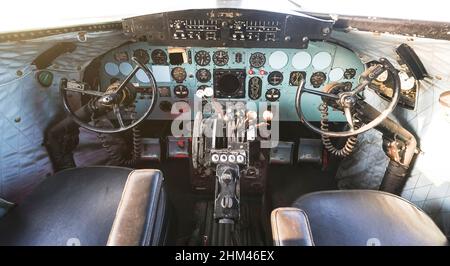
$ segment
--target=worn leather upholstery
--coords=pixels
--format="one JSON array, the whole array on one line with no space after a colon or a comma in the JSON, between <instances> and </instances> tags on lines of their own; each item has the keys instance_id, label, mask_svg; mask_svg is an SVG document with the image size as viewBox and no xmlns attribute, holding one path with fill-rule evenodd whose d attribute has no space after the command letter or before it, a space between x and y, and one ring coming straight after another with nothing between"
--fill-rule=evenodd
<instances>
[{"instance_id":1,"label":"worn leather upholstery","mask_svg":"<svg viewBox=\"0 0 450 266\"><path fill-rule=\"evenodd\" d=\"M134 237L140 236L146 241L133 241L124 244L162 244L163 239L162 235L165 230L166 219L165 210L166 206L165 195L162 185L162 173L157 170L135 170L118 167L99 167L74 168L62 171L46 179L26 198L24 202L11 210L0 221L0 245L106 245L112 229L113 223L119 225L122 219L123 207L128 206L130 200L127 195L131 194L142 193L144 199L134 203L132 207L139 210L134 217L128 219L130 228L134 227ZM136 186L136 182L142 182L142 187ZM111 244L123 244L122 242Z\"/></svg>"},{"instance_id":2,"label":"worn leather upholstery","mask_svg":"<svg viewBox=\"0 0 450 266\"><path fill-rule=\"evenodd\" d=\"M314 245L310 228L309 222L305 212L297 208L291 208L279 208L274 210L271 215L272 232L274 241L274 245L279 246L310 246Z\"/></svg>"},{"instance_id":3,"label":"worn leather upholstery","mask_svg":"<svg viewBox=\"0 0 450 266\"><path fill-rule=\"evenodd\" d=\"M433 245L448 245L448 240L427 214L409 202L397 196L385 192L368 190L346 190L344 191L328 191L312 193L301 197L293 203L293 207L299 210L296 214L290 209L286 212L281 209L275 210L279 219L285 220L272 225L273 229L283 233L281 237L274 234L274 243L278 245L295 244L301 245L306 243L302 237L306 235L307 221L309 221L312 237L312 242L316 245ZM306 214L307 219L299 214L300 210ZM286 228L287 225L297 228L296 230ZM287 234L292 230L292 235ZM280 226L285 228L276 228Z\"/></svg>"}]
</instances>

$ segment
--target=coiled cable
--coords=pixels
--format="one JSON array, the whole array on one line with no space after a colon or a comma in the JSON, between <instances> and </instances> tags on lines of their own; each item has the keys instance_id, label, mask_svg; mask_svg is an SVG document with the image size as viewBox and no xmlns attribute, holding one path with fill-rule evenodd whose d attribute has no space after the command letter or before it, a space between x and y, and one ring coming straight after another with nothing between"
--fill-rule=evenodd
<instances>
[{"instance_id":1,"label":"coiled cable","mask_svg":"<svg viewBox=\"0 0 450 266\"><path fill-rule=\"evenodd\" d=\"M339 149L335 147L331 140L329 136L322 135L321 139L324 146L330 153L336 156L344 158L352 153L357 142L357 135L351 136L347 138L345 145L341 148ZM328 119L328 106L326 103L322 103L319 107L319 109L321 113L321 130L323 131L327 131L329 130ZM356 124L355 127L356 129Z\"/></svg>"},{"instance_id":2,"label":"coiled cable","mask_svg":"<svg viewBox=\"0 0 450 266\"><path fill-rule=\"evenodd\" d=\"M109 143L107 134L99 133L97 136L101 143L103 147L111 159L116 165L121 166L131 167L136 165L140 159L141 153L141 146L142 142L141 137L141 132L138 125L132 128L132 139L133 147L131 157L130 159L123 158L125 157L114 149L113 149L111 144Z\"/></svg>"}]
</instances>

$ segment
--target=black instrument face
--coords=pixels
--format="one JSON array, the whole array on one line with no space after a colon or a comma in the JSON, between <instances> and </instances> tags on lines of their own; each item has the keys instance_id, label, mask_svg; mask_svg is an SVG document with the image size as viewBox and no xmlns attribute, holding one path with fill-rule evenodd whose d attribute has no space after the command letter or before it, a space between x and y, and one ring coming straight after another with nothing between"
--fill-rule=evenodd
<instances>
[{"instance_id":1,"label":"black instrument face","mask_svg":"<svg viewBox=\"0 0 450 266\"><path fill-rule=\"evenodd\" d=\"M283 74L279 71L272 71L268 76L268 83L274 86L276 86L282 83L283 79Z\"/></svg>"},{"instance_id":2,"label":"black instrument face","mask_svg":"<svg viewBox=\"0 0 450 266\"><path fill-rule=\"evenodd\" d=\"M150 59L148 52L143 49L138 49L133 52L133 56L137 58L139 62L143 63L144 64L148 64Z\"/></svg>"},{"instance_id":3,"label":"black instrument face","mask_svg":"<svg viewBox=\"0 0 450 266\"><path fill-rule=\"evenodd\" d=\"M349 68L345 70L344 74L343 74L345 79L351 79L355 77L356 73L356 69L352 68Z\"/></svg>"},{"instance_id":4,"label":"black instrument face","mask_svg":"<svg viewBox=\"0 0 450 266\"><path fill-rule=\"evenodd\" d=\"M265 94L265 96L266 100L272 102L276 101L280 98L281 94L279 89L275 88L270 88L272 89L267 90Z\"/></svg>"},{"instance_id":5,"label":"black instrument face","mask_svg":"<svg viewBox=\"0 0 450 266\"><path fill-rule=\"evenodd\" d=\"M204 50L201 50L196 53L194 59L197 64L197 65L201 66L205 66L210 64L211 58L210 53Z\"/></svg>"},{"instance_id":6,"label":"black instrument face","mask_svg":"<svg viewBox=\"0 0 450 266\"><path fill-rule=\"evenodd\" d=\"M153 64L162 65L166 64L167 62L167 55L164 51L160 49L155 49L157 50L153 50L151 54L151 57Z\"/></svg>"},{"instance_id":7,"label":"black instrument face","mask_svg":"<svg viewBox=\"0 0 450 266\"><path fill-rule=\"evenodd\" d=\"M311 76L310 81L311 83L314 88L318 88L326 81L326 77L325 73L321 72L316 72Z\"/></svg>"},{"instance_id":8,"label":"black instrument face","mask_svg":"<svg viewBox=\"0 0 450 266\"><path fill-rule=\"evenodd\" d=\"M235 54L235 63L241 63L243 59L243 57L242 53L238 52Z\"/></svg>"},{"instance_id":9,"label":"black instrument face","mask_svg":"<svg viewBox=\"0 0 450 266\"><path fill-rule=\"evenodd\" d=\"M306 76L306 72L302 71L292 71L289 78L289 84L292 86L299 86L302 80L304 80Z\"/></svg>"},{"instance_id":10,"label":"black instrument face","mask_svg":"<svg viewBox=\"0 0 450 266\"><path fill-rule=\"evenodd\" d=\"M266 62L266 58L264 54L260 52L256 52L251 55L249 61L250 65L255 68L259 68L263 66L265 63Z\"/></svg>"},{"instance_id":11,"label":"black instrument face","mask_svg":"<svg viewBox=\"0 0 450 266\"><path fill-rule=\"evenodd\" d=\"M216 69L214 72L214 96L218 98L245 98L245 79L246 75L244 69L226 69L228 70L220 69Z\"/></svg>"},{"instance_id":12,"label":"black instrument face","mask_svg":"<svg viewBox=\"0 0 450 266\"><path fill-rule=\"evenodd\" d=\"M199 82L206 82L210 81L211 77L211 73L208 69L202 68L203 69L199 69L196 73L196 77Z\"/></svg>"},{"instance_id":13,"label":"black instrument face","mask_svg":"<svg viewBox=\"0 0 450 266\"><path fill-rule=\"evenodd\" d=\"M262 82L261 78L254 76L256 77L252 77L249 81L248 90L248 94L250 99L255 100L259 99L261 97L262 87Z\"/></svg>"},{"instance_id":14,"label":"black instrument face","mask_svg":"<svg viewBox=\"0 0 450 266\"><path fill-rule=\"evenodd\" d=\"M213 55L213 61L215 65L219 66L223 66L227 64L229 59L228 53L227 51L219 50L217 51L215 51Z\"/></svg>"},{"instance_id":15,"label":"black instrument face","mask_svg":"<svg viewBox=\"0 0 450 266\"><path fill-rule=\"evenodd\" d=\"M188 88L184 85L177 85L176 87L175 85L174 91L174 95L175 93L176 97L180 98L184 98L188 97L189 93L189 92Z\"/></svg>"},{"instance_id":16,"label":"black instrument face","mask_svg":"<svg viewBox=\"0 0 450 266\"><path fill-rule=\"evenodd\" d=\"M173 68L171 73L172 77L175 81L179 83L183 82L186 78L187 75L185 69L181 67L176 67L174 68Z\"/></svg>"}]
</instances>

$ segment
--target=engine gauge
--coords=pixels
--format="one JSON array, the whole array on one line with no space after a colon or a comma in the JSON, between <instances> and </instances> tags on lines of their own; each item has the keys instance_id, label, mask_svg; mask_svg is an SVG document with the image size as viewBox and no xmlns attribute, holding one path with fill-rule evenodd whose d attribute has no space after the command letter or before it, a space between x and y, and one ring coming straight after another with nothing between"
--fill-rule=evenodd
<instances>
[{"instance_id":1,"label":"engine gauge","mask_svg":"<svg viewBox=\"0 0 450 266\"><path fill-rule=\"evenodd\" d=\"M189 93L189 92L188 88L184 85L178 85L174 87L174 93L176 97L180 98L184 98L188 97Z\"/></svg>"},{"instance_id":2,"label":"engine gauge","mask_svg":"<svg viewBox=\"0 0 450 266\"><path fill-rule=\"evenodd\" d=\"M203 69L199 69L196 73L196 77L199 82L208 82L211 78L211 73L208 69L202 68Z\"/></svg>"},{"instance_id":3,"label":"engine gauge","mask_svg":"<svg viewBox=\"0 0 450 266\"><path fill-rule=\"evenodd\" d=\"M406 73L402 71L401 70L398 74L399 77L401 82L401 90L404 91L411 90L415 85L415 80L413 76L410 76Z\"/></svg>"},{"instance_id":4,"label":"engine gauge","mask_svg":"<svg viewBox=\"0 0 450 266\"><path fill-rule=\"evenodd\" d=\"M260 77L254 76L249 81L249 92L248 94L250 99L255 100L259 99L261 96L262 85L262 81Z\"/></svg>"},{"instance_id":5,"label":"engine gauge","mask_svg":"<svg viewBox=\"0 0 450 266\"><path fill-rule=\"evenodd\" d=\"M326 81L326 77L325 73L321 72L316 72L311 76L310 81L311 83L314 88L318 88Z\"/></svg>"},{"instance_id":6,"label":"engine gauge","mask_svg":"<svg viewBox=\"0 0 450 266\"><path fill-rule=\"evenodd\" d=\"M276 86L282 83L283 79L283 74L281 72L277 71L272 71L268 76L268 83L271 85Z\"/></svg>"},{"instance_id":7,"label":"engine gauge","mask_svg":"<svg viewBox=\"0 0 450 266\"><path fill-rule=\"evenodd\" d=\"M185 69L181 67L176 67L174 68L173 68L171 73L172 77L175 81L179 83L183 82L186 78L187 75Z\"/></svg>"},{"instance_id":8,"label":"engine gauge","mask_svg":"<svg viewBox=\"0 0 450 266\"><path fill-rule=\"evenodd\" d=\"M352 68L347 68L344 73L343 75L345 79L351 79L355 77L356 73L356 69Z\"/></svg>"},{"instance_id":9,"label":"engine gauge","mask_svg":"<svg viewBox=\"0 0 450 266\"><path fill-rule=\"evenodd\" d=\"M205 51L206 50L201 50L196 53L194 59L197 64L197 65L201 66L205 66L209 64L211 60L211 56L210 56L209 52Z\"/></svg>"},{"instance_id":10,"label":"engine gauge","mask_svg":"<svg viewBox=\"0 0 450 266\"><path fill-rule=\"evenodd\" d=\"M124 62L129 60L128 53L125 51L119 51L121 52L116 52L114 55L115 60L119 62Z\"/></svg>"},{"instance_id":11,"label":"engine gauge","mask_svg":"<svg viewBox=\"0 0 450 266\"><path fill-rule=\"evenodd\" d=\"M165 52L161 49L156 49L152 51L151 56L151 57L153 64L159 65L163 65L167 63L167 56Z\"/></svg>"},{"instance_id":12,"label":"engine gauge","mask_svg":"<svg viewBox=\"0 0 450 266\"><path fill-rule=\"evenodd\" d=\"M243 59L243 57L242 53L238 52L235 54L235 63L241 63Z\"/></svg>"},{"instance_id":13,"label":"engine gauge","mask_svg":"<svg viewBox=\"0 0 450 266\"><path fill-rule=\"evenodd\" d=\"M133 56L137 58L139 62L144 63L142 64L147 64L149 62L150 58L149 54L143 49L138 49L134 51Z\"/></svg>"},{"instance_id":14,"label":"engine gauge","mask_svg":"<svg viewBox=\"0 0 450 266\"><path fill-rule=\"evenodd\" d=\"M223 50L217 50L219 51L215 51L213 55L213 61L215 65L219 66L223 66L227 64L229 59L228 52Z\"/></svg>"},{"instance_id":15,"label":"engine gauge","mask_svg":"<svg viewBox=\"0 0 450 266\"><path fill-rule=\"evenodd\" d=\"M272 89L267 90L265 94L265 96L266 100L272 102L276 101L280 98L281 94L279 89L275 88L270 88Z\"/></svg>"},{"instance_id":16,"label":"engine gauge","mask_svg":"<svg viewBox=\"0 0 450 266\"><path fill-rule=\"evenodd\" d=\"M265 64L266 60L266 58L264 54L260 52L256 52L256 53L251 54L249 61L250 65L255 68L259 68L263 66Z\"/></svg>"},{"instance_id":17,"label":"engine gauge","mask_svg":"<svg viewBox=\"0 0 450 266\"><path fill-rule=\"evenodd\" d=\"M306 74L306 72L302 71L292 71L290 75L289 81L289 85L294 86L299 86L302 80L305 80Z\"/></svg>"}]
</instances>

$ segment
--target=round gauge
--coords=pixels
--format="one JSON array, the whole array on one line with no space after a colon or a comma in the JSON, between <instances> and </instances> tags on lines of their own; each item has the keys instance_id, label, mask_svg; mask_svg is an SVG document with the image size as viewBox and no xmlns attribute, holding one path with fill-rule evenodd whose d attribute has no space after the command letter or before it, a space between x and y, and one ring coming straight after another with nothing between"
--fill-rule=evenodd
<instances>
[{"instance_id":1,"label":"round gauge","mask_svg":"<svg viewBox=\"0 0 450 266\"><path fill-rule=\"evenodd\" d=\"M265 94L265 96L266 100L271 101L271 102L276 101L280 98L281 94L280 95L280 90L275 88L270 88L272 89L267 90Z\"/></svg>"},{"instance_id":2,"label":"round gauge","mask_svg":"<svg viewBox=\"0 0 450 266\"><path fill-rule=\"evenodd\" d=\"M194 58L196 63L201 66L205 66L209 64L211 60L211 56L210 56L209 52L205 51L206 50L201 50L196 53Z\"/></svg>"},{"instance_id":3,"label":"round gauge","mask_svg":"<svg viewBox=\"0 0 450 266\"><path fill-rule=\"evenodd\" d=\"M332 59L331 55L327 52L320 52L316 54L312 60L312 63L313 67L317 70L322 70L330 66Z\"/></svg>"},{"instance_id":4,"label":"round gauge","mask_svg":"<svg viewBox=\"0 0 450 266\"><path fill-rule=\"evenodd\" d=\"M311 83L314 88L318 88L325 82L326 78L326 77L325 73L321 72L316 72L311 76L310 81Z\"/></svg>"},{"instance_id":5,"label":"round gauge","mask_svg":"<svg viewBox=\"0 0 450 266\"><path fill-rule=\"evenodd\" d=\"M187 87L183 85L178 85L174 87L174 93L176 97L181 98L185 98L189 95L189 91Z\"/></svg>"},{"instance_id":6,"label":"round gauge","mask_svg":"<svg viewBox=\"0 0 450 266\"><path fill-rule=\"evenodd\" d=\"M409 90L413 88L415 84L415 80L414 77L410 76L406 73L402 71L398 73L399 79L400 77L401 86L401 90Z\"/></svg>"},{"instance_id":7,"label":"round gauge","mask_svg":"<svg viewBox=\"0 0 450 266\"><path fill-rule=\"evenodd\" d=\"M295 54L292 59L292 66L297 69L304 69L308 67L311 63L311 59L312 61L311 55L304 51L302 51Z\"/></svg>"},{"instance_id":8,"label":"round gauge","mask_svg":"<svg viewBox=\"0 0 450 266\"><path fill-rule=\"evenodd\" d=\"M276 51L272 53L269 58L269 65L274 69L280 69L284 67L288 62L288 58L287 54L282 51Z\"/></svg>"},{"instance_id":9,"label":"round gauge","mask_svg":"<svg viewBox=\"0 0 450 266\"><path fill-rule=\"evenodd\" d=\"M283 79L283 74L281 72L277 71L274 71L270 73L268 77L268 83L271 85L276 86L282 83Z\"/></svg>"},{"instance_id":10,"label":"round gauge","mask_svg":"<svg viewBox=\"0 0 450 266\"><path fill-rule=\"evenodd\" d=\"M337 81L341 79L342 79L344 73L343 69L339 68L333 68L329 73L329 80L332 81Z\"/></svg>"},{"instance_id":11,"label":"round gauge","mask_svg":"<svg viewBox=\"0 0 450 266\"><path fill-rule=\"evenodd\" d=\"M183 82L186 78L187 75L185 69L181 67L175 67L174 69L173 67L171 74L173 79L177 82Z\"/></svg>"},{"instance_id":12,"label":"round gauge","mask_svg":"<svg viewBox=\"0 0 450 266\"><path fill-rule=\"evenodd\" d=\"M386 81L388 79L389 75L388 71L387 70L383 72L376 78L377 81L382 82Z\"/></svg>"},{"instance_id":13,"label":"round gauge","mask_svg":"<svg viewBox=\"0 0 450 266\"><path fill-rule=\"evenodd\" d=\"M343 74L345 79L351 79L355 77L356 73L356 69L352 68L349 68L345 70L344 74Z\"/></svg>"},{"instance_id":14,"label":"round gauge","mask_svg":"<svg viewBox=\"0 0 450 266\"><path fill-rule=\"evenodd\" d=\"M121 64L120 62L119 69L121 74L125 76L129 75L132 72L133 68L130 63L126 62L122 62Z\"/></svg>"},{"instance_id":15,"label":"round gauge","mask_svg":"<svg viewBox=\"0 0 450 266\"><path fill-rule=\"evenodd\" d=\"M262 82L261 78L254 76L249 81L249 98L253 100L259 99L261 95L262 83Z\"/></svg>"},{"instance_id":16,"label":"round gauge","mask_svg":"<svg viewBox=\"0 0 450 266\"><path fill-rule=\"evenodd\" d=\"M306 72L300 71L294 71L290 73L289 84L292 86L299 86L302 80L304 80L306 76Z\"/></svg>"},{"instance_id":17,"label":"round gauge","mask_svg":"<svg viewBox=\"0 0 450 266\"><path fill-rule=\"evenodd\" d=\"M119 67L114 63L109 62L105 64L104 67L105 72L110 76L115 76L119 74Z\"/></svg>"},{"instance_id":18,"label":"round gauge","mask_svg":"<svg viewBox=\"0 0 450 266\"><path fill-rule=\"evenodd\" d=\"M172 107L172 103L168 101L161 101L159 105L160 110L167 113L170 112L171 112Z\"/></svg>"},{"instance_id":19,"label":"round gauge","mask_svg":"<svg viewBox=\"0 0 450 266\"><path fill-rule=\"evenodd\" d=\"M115 60L119 62L129 61L127 60L129 60L128 53L125 51L119 51L121 52L116 52L114 55Z\"/></svg>"},{"instance_id":20,"label":"round gauge","mask_svg":"<svg viewBox=\"0 0 450 266\"><path fill-rule=\"evenodd\" d=\"M249 61L250 65L253 67L258 68L262 67L265 63L266 62L266 58L264 54L260 52L256 52L256 53L251 54Z\"/></svg>"},{"instance_id":21,"label":"round gauge","mask_svg":"<svg viewBox=\"0 0 450 266\"><path fill-rule=\"evenodd\" d=\"M149 62L150 58L148 52L143 49L138 49L134 51L133 56L137 58L138 61L144 64L147 64Z\"/></svg>"},{"instance_id":22,"label":"round gauge","mask_svg":"<svg viewBox=\"0 0 450 266\"><path fill-rule=\"evenodd\" d=\"M211 73L208 69L202 68L203 69L199 69L196 73L196 77L199 82L208 82L211 78Z\"/></svg>"},{"instance_id":23,"label":"round gauge","mask_svg":"<svg viewBox=\"0 0 450 266\"><path fill-rule=\"evenodd\" d=\"M229 59L228 53L227 51L219 50L217 51L215 51L213 55L213 61L215 65L219 66L223 66L227 64Z\"/></svg>"},{"instance_id":24,"label":"round gauge","mask_svg":"<svg viewBox=\"0 0 450 266\"><path fill-rule=\"evenodd\" d=\"M151 57L153 64L160 65L166 64L167 62L167 56L165 52L161 49L156 49L152 51L151 56Z\"/></svg>"}]
</instances>

